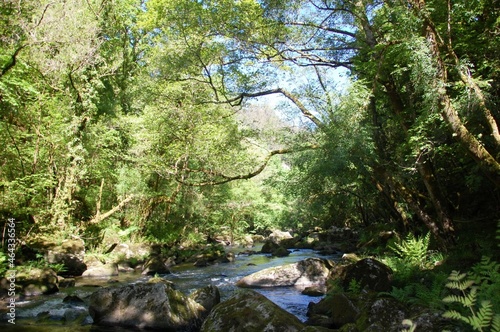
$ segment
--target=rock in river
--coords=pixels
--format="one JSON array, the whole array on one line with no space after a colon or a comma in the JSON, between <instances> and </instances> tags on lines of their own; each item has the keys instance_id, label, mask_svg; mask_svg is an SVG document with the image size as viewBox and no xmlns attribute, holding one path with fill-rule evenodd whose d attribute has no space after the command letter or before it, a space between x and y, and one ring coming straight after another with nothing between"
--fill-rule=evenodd
<instances>
[{"instance_id":1,"label":"rock in river","mask_svg":"<svg viewBox=\"0 0 500 332\"><path fill-rule=\"evenodd\" d=\"M307 258L307 259L294 263L265 269L247 276L239 280L236 284L236 286L250 288L254 287L258 288L263 287L280 287L295 286L304 288L315 285L324 285L329 274L328 262L322 259L316 258Z\"/></svg>"},{"instance_id":2,"label":"rock in river","mask_svg":"<svg viewBox=\"0 0 500 332\"><path fill-rule=\"evenodd\" d=\"M170 286L163 283L142 283L115 288L104 288L93 293L90 298L89 312L93 319L95 324L111 326L123 326L145 328L162 329L168 331L197 331L201 323L201 318L205 308L194 300L175 290Z\"/></svg>"},{"instance_id":3,"label":"rock in river","mask_svg":"<svg viewBox=\"0 0 500 332\"><path fill-rule=\"evenodd\" d=\"M239 331L252 332L281 331L286 332L301 331L306 327L298 318L282 309L262 295L254 291L245 290L238 292L232 297L216 306L215 307L202 325L201 332L211 332L215 331L220 332Z\"/></svg>"}]
</instances>

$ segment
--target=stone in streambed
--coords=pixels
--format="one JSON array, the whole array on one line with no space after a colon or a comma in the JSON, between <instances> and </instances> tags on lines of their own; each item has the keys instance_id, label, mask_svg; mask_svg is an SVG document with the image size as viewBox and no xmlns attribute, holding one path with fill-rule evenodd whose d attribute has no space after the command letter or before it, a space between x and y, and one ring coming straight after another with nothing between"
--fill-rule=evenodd
<instances>
[{"instance_id":1,"label":"stone in streambed","mask_svg":"<svg viewBox=\"0 0 500 332\"><path fill-rule=\"evenodd\" d=\"M164 283L146 283L123 286L116 288L104 288L93 293L90 297L89 311L96 325L135 327L142 328L163 329L169 331L193 331L199 329L202 315L206 309L200 304Z\"/></svg>"},{"instance_id":2,"label":"stone in streambed","mask_svg":"<svg viewBox=\"0 0 500 332\"><path fill-rule=\"evenodd\" d=\"M113 276L117 276L119 272L116 264L107 264L103 265L95 266L89 268L85 271L83 272L82 277L104 278L107 277Z\"/></svg>"},{"instance_id":3,"label":"stone in streambed","mask_svg":"<svg viewBox=\"0 0 500 332\"><path fill-rule=\"evenodd\" d=\"M246 290L238 292L233 296L227 300L215 306L201 327L201 332L211 332L215 331L220 332L240 331L251 332L264 332L268 331L283 332L298 332L304 330L305 326L298 318L284 310L272 302L262 295L254 291Z\"/></svg>"},{"instance_id":4,"label":"stone in streambed","mask_svg":"<svg viewBox=\"0 0 500 332\"><path fill-rule=\"evenodd\" d=\"M324 285L329 274L328 264L325 260L317 258L309 258L299 262L265 269L247 276L237 281L236 286L247 288L257 287L255 288L266 287L284 287L295 286L304 288L316 285Z\"/></svg>"}]
</instances>

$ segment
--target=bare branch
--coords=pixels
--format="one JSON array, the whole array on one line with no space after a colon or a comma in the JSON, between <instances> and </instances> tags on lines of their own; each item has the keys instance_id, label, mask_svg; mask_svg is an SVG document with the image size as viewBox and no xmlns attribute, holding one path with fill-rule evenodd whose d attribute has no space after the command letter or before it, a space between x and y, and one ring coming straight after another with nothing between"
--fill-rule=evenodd
<instances>
[{"instance_id":1,"label":"bare branch","mask_svg":"<svg viewBox=\"0 0 500 332\"><path fill-rule=\"evenodd\" d=\"M133 195L129 195L116 206L114 207L110 210L103 214L98 213L94 218L90 220L91 225L92 224L96 224L109 217L115 213L119 211L128 203L136 197Z\"/></svg>"},{"instance_id":2,"label":"bare branch","mask_svg":"<svg viewBox=\"0 0 500 332\"><path fill-rule=\"evenodd\" d=\"M356 38L356 34L350 31L343 30L330 27L322 25L318 25L310 22L288 22L287 25L298 26L316 28L316 29L343 35L348 36L352 38Z\"/></svg>"},{"instance_id":3,"label":"bare branch","mask_svg":"<svg viewBox=\"0 0 500 332\"><path fill-rule=\"evenodd\" d=\"M228 99L227 102L232 106L238 106L242 103L245 98L252 98L274 94L280 94L284 96L297 106L303 115L313 122L317 127L321 128L325 127L322 121L311 113L304 104L302 104L298 98L287 90L280 88L273 89L254 93L243 93L231 99Z\"/></svg>"}]
</instances>

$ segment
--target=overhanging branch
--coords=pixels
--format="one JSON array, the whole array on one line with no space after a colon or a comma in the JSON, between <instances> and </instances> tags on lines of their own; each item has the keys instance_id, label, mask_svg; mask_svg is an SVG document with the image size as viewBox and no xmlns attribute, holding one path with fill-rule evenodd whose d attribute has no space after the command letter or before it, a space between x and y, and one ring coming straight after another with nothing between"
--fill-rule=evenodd
<instances>
[{"instance_id":1,"label":"overhanging branch","mask_svg":"<svg viewBox=\"0 0 500 332\"><path fill-rule=\"evenodd\" d=\"M193 182L188 182L180 178L175 179L184 185L195 187L199 187L213 185L219 185L227 183L232 181L239 180L249 179L254 177L261 173L266 167L270 159L275 155L291 153L307 150L320 148L318 144L310 144L298 148L294 148L280 149L270 151L260 166L250 173L233 176L227 176L221 173L214 172L201 169L193 170L195 169L185 169L189 172L197 172L206 174L215 177L219 178L221 180L213 180L201 182L191 183Z\"/></svg>"},{"instance_id":2,"label":"overhanging branch","mask_svg":"<svg viewBox=\"0 0 500 332\"><path fill-rule=\"evenodd\" d=\"M321 120L311 113L304 104L302 104L298 98L287 90L280 88L273 89L254 93L243 93L231 99L228 99L227 102L232 106L238 106L242 103L245 98L252 98L274 94L280 94L284 96L297 106L303 115L310 120L319 128L324 128L324 125Z\"/></svg>"}]
</instances>

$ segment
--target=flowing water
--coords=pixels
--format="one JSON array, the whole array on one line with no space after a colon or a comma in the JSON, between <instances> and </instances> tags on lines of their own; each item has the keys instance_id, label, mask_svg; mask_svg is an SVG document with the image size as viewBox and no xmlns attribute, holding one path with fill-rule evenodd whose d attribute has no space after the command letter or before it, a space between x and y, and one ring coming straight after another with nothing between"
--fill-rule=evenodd
<instances>
[{"instance_id":1,"label":"flowing water","mask_svg":"<svg viewBox=\"0 0 500 332\"><path fill-rule=\"evenodd\" d=\"M81 323L88 325L64 325L64 315L69 305L61 300L68 295L75 295L84 299L101 286L115 286L134 283L145 282L150 278L134 273L122 273L117 277L111 278L112 284L109 279L85 278L78 278L74 288L63 289L57 294L33 298L28 301L16 303L16 325L9 324L5 316L0 323L0 331L24 331L87 332L91 331L100 332L127 332L136 330L125 328L107 328L92 326L90 316ZM210 284L217 286L220 290L222 301L230 297L237 289L233 284L242 277L266 268L292 263L311 257L321 257L336 260L340 257L324 256L319 255L313 251L305 249L293 251L289 256L280 258L260 254L248 255L239 253L237 249L227 249L237 254L234 262L201 267L195 267L191 264L185 264L172 267L171 274L161 276L173 282L176 289L186 294ZM306 318L307 307L310 302L318 302L322 297L310 297L301 294L300 290L293 287L277 287L271 288L255 289L282 308L295 315L303 322ZM85 312L88 308L85 303L80 304L71 304L72 312ZM38 318L48 312L53 319L43 320L43 325Z\"/></svg>"}]
</instances>

